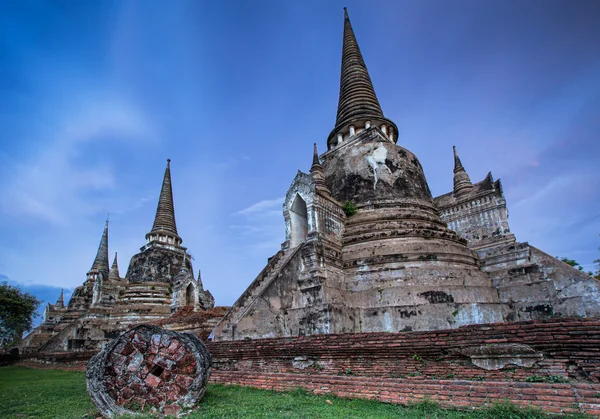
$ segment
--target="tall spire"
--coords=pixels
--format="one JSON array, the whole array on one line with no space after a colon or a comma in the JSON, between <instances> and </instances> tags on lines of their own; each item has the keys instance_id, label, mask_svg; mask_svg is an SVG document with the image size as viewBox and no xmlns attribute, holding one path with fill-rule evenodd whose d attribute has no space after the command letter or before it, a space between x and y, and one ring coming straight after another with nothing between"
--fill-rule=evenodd
<instances>
[{"instance_id":1,"label":"tall spire","mask_svg":"<svg viewBox=\"0 0 600 419\"><path fill-rule=\"evenodd\" d=\"M397 139L397 128L393 122L385 118L378 100L370 77L355 36L346 8L344 8L344 26L340 86L339 100L335 127L328 139L328 147L333 146L339 133L342 139L346 134L355 134L348 127L353 124L355 128L375 126L381 126L383 131L393 140Z\"/></svg>"},{"instance_id":2,"label":"tall spire","mask_svg":"<svg viewBox=\"0 0 600 419\"><path fill-rule=\"evenodd\" d=\"M105 226L102 237L98 249L97 254L88 275L93 274L103 273L107 276L109 272L108 249L108 224L109 222L107 218Z\"/></svg>"},{"instance_id":3,"label":"tall spire","mask_svg":"<svg viewBox=\"0 0 600 419\"><path fill-rule=\"evenodd\" d=\"M64 289L61 289L61 291L58 299L55 305L55 307L60 308L64 308Z\"/></svg>"},{"instance_id":4,"label":"tall spire","mask_svg":"<svg viewBox=\"0 0 600 419\"><path fill-rule=\"evenodd\" d=\"M118 268L117 252L115 252L114 260L110 269L109 275L108 277L109 281L118 281L120 280L119 267Z\"/></svg>"},{"instance_id":5,"label":"tall spire","mask_svg":"<svg viewBox=\"0 0 600 419\"><path fill-rule=\"evenodd\" d=\"M175 218L172 188L170 168L170 159L167 159L167 165L164 176L160 194L155 218L151 232L146 235L146 238L150 241L156 240L161 241L162 237L166 238L168 237L173 239L175 245L180 245L182 241L178 235Z\"/></svg>"},{"instance_id":6,"label":"tall spire","mask_svg":"<svg viewBox=\"0 0 600 419\"><path fill-rule=\"evenodd\" d=\"M473 186L468 175L463 166L458 155L457 151L455 146L453 146L454 160L454 195L458 197L463 196L467 194L472 190Z\"/></svg>"}]
</instances>

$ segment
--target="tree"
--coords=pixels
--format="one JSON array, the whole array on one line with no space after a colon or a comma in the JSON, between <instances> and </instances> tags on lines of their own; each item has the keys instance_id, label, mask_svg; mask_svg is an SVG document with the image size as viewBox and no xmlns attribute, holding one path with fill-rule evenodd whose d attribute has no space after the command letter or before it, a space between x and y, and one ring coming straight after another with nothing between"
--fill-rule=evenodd
<instances>
[{"instance_id":1,"label":"tree","mask_svg":"<svg viewBox=\"0 0 600 419\"><path fill-rule=\"evenodd\" d=\"M36 315L36 311L41 302L34 296L28 293L22 291L19 287L10 285L6 281L0 285L0 346L8 345L19 341L24 333L32 329L34 316Z\"/></svg>"},{"instance_id":2,"label":"tree","mask_svg":"<svg viewBox=\"0 0 600 419\"><path fill-rule=\"evenodd\" d=\"M583 268L579 263L574 260L569 259L565 257L559 257L557 256L556 258L569 265L573 267L578 268L581 272L583 269Z\"/></svg>"}]
</instances>

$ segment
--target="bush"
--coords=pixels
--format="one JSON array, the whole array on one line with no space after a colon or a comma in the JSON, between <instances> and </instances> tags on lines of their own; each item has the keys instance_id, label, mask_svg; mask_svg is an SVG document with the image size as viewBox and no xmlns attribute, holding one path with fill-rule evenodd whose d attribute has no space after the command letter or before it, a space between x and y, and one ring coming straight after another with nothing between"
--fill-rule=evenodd
<instances>
[{"instance_id":1,"label":"bush","mask_svg":"<svg viewBox=\"0 0 600 419\"><path fill-rule=\"evenodd\" d=\"M347 217L348 216L349 217L356 214L357 210L356 206L349 201L346 201L344 204L343 209Z\"/></svg>"}]
</instances>

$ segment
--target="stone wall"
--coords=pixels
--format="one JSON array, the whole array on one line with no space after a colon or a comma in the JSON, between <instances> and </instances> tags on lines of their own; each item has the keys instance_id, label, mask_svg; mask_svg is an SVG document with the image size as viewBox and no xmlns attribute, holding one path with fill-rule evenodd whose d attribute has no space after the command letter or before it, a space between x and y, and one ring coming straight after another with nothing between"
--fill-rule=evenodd
<instances>
[{"instance_id":1,"label":"stone wall","mask_svg":"<svg viewBox=\"0 0 600 419\"><path fill-rule=\"evenodd\" d=\"M600 317L600 282L586 273L578 270L527 243L512 243L478 251L481 258L482 269L488 273L499 294L500 301L511 305L511 313L506 320L513 321L548 318L555 316L570 317L574 316L591 317Z\"/></svg>"},{"instance_id":2,"label":"stone wall","mask_svg":"<svg viewBox=\"0 0 600 419\"><path fill-rule=\"evenodd\" d=\"M448 228L458 233L460 237L467 240L470 248L478 250L504 243L511 243L515 241L515 236L510 231L508 220L508 211L500 179L494 181L490 171L483 181L475 183L468 194L458 196L452 192L436 197L434 200L440 212L441 219L448 224Z\"/></svg>"}]
</instances>

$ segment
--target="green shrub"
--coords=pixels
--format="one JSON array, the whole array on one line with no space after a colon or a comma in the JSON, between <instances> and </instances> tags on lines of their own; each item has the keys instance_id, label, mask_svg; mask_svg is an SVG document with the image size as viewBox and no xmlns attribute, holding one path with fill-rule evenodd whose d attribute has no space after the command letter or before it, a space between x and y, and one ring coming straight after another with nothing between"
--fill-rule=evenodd
<instances>
[{"instance_id":1,"label":"green shrub","mask_svg":"<svg viewBox=\"0 0 600 419\"><path fill-rule=\"evenodd\" d=\"M357 210L356 206L349 201L346 201L344 204L343 209L347 217L348 216L349 217L356 214Z\"/></svg>"}]
</instances>

